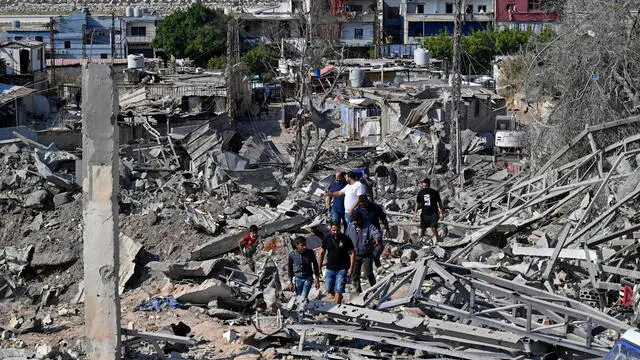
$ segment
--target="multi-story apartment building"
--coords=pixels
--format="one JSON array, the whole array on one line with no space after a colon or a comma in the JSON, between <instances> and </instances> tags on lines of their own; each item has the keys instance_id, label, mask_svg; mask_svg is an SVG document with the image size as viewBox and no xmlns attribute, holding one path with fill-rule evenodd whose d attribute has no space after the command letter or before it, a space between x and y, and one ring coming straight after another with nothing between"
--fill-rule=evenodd
<instances>
[{"instance_id":1,"label":"multi-story apartment building","mask_svg":"<svg viewBox=\"0 0 640 360\"><path fill-rule=\"evenodd\" d=\"M29 17L20 17L8 22L2 27L8 40L33 40L45 43L47 58L66 59L100 59L123 58L130 53L142 53L148 56L155 56L151 43L155 35L158 24L162 21L162 17L152 16L141 16L92 15L85 11L62 16L53 16L45 23L41 17L34 23L22 22L21 19L29 21Z\"/></svg>"},{"instance_id":2,"label":"multi-story apartment building","mask_svg":"<svg viewBox=\"0 0 640 360\"><path fill-rule=\"evenodd\" d=\"M454 0L401 0L400 7L400 13L403 18L404 32L404 44L419 43L421 38L428 36L435 35L441 32L453 33L455 16ZM463 34L469 34L478 29L486 29L494 20L494 4L492 0L469 0L464 3L462 31Z\"/></svg>"},{"instance_id":3,"label":"multi-story apartment building","mask_svg":"<svg viewBox=\"0 0 640 360\"><path fill-rule=\"evenodd\" d=\"M330 13L335 17L339 27L339 34L337 43L347 48L351 56L366 56L371 48L376 44L378 40L377 29L378 23L377 19L378 1L374 0L353 0L349 1L334 0L330 1Z\"/></svg>"},{"instance_id":4,"label":"multi-story apartment building","mask_svg":"<svg viewBox=\"0 0 640 360\"><path fill-rule=\"evenodd\" d=\"M556 21L560 18L560 10L550 5L550 1L540 0L496 0L496 25L511 28L518 28L522 30L532 30L537 33L541 32L546 24Z\"/></svg>"}]
</instances>

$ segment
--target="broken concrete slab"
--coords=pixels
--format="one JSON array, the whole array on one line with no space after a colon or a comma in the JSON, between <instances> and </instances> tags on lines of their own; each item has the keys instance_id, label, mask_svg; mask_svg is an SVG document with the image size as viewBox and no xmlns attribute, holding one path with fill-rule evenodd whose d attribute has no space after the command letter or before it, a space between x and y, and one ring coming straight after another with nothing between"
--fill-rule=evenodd
<instances>
[{"instance_id":1,"label":"broken concrete slab","mask_svg":"<svg viewBox=\"0 0 640 360\"><path fill-rule=\"evenodd\" d=\"M208 279L201 284L183 291L176 296L176 300L184 304L200 304L204 305L213 300L231 298L233 297L233 293L232 289L221 281L216 279Z\"/></svg>"},{"instance_id":2,"label":"broken concrete slab","mask_svg":"<svg viewBox=\"0 0 640 360\"><path fill-rule=\"evenodd\" d=\"M62 193L56 194L53 198L54 207L57 208L72 201L72 197L70 193L68 192L64 192Z\"/></svg>"},{"instance_id":3,"label":"broken concrete slab","mask_svg":"<svg viewBox=\"0 0 640 360\"><path fill-rule=\"evenodd\" d=\"M120 232L120 238L119 245L120 243L119 257L120 261L119 276L119 294L123 293L127 283L133 275L135 271L135 261L142 247L132 239L124 234Z\"/></svg>"},{"instance_id":4,"label":"broken concrete slab","mask_svg":"<svg viewBox=\"0 0 640 360\"><path fill-rule=\"evenodd\" d=\"M187 213L188 219L187 221L195 227L203 231L208 234L213 235L217 232L219 226L217 221L208 213L198 210L188 205L185 205L185 209Z\"/></svg>"},{"instance_id":5,"label":"broken concrete slab","mask_svg":"<svg viewBox=\"0 0 640 360\"><path fill-rule=\"evenodd\" d=\"M42 208L45 201L49 193L45 190L37 190L27 195L27 196L24 201L23 206L29 208Z\"/></svg>"},{"instance_id":6,"label":"broken concrete slab","mask_svg":"<svg viewBox=\"0 0 640 360\"><path fill-rule=\"evenodd\" d=\"M191 260L206 260L233 250L237 248L238 241L247 233L244 231L234 230L226 234L221 235L213 239L209 242L199 247L191 253ZM277 232L282 232L301 227L310 220L301 216L295 216L295 217L280 219L271 223L267 224L260 229L260 233L263 238L271 235Z\"/></svg>"},{"instance_id":7,"label":"broken concrete slab","mask_svg":"<svg viewBox=\"0 0 640 360\"><path fill-rule=\"evenodd\" d=\"M538 257L551 257L555 249L553 248L539 248L515 246L511 249L514 255L520 255ZM560 251L559 258L585 260L587 259L584 249L569 249L565 248ZM600 250L589 250L589 258L593 260L597 259L600 260L611 257L617 251L610 249L602 249Z\"/></svg>"},{"instance_id":8,"label":"broken concrete slab","mask_svg":"<svg viewBox=\"0 0 640 360\"><path fill-rule=\"evenodd\" d=\"M158 271L163 273L172 280L181 280L187 278L206 278L212 276L212 273L224 270L225 267L230 268L236 268L236 263L228 259L213 259L200 262L195 261L174 263L153 261L145 265L152 271Z\"/></svg>"}]
</instances>

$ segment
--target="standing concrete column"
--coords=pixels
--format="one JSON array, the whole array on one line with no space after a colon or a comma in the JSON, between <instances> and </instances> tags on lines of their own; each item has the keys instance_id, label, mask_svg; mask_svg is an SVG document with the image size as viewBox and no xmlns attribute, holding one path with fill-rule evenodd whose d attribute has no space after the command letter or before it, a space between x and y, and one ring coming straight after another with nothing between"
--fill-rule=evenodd
<instances>
[{"instance_id":1,"label":"standing concrete column","mask_svg":"<svg viewBox=\"0 0 640 360\"><path fill-rule=\"evenodd\" d=\"M117 196L119 187L118 136L117 118L118 110L118 98L113 69L109 65L89 64L83 68L82 98L83 164L83 194L84 248L83 252L85 295L85 325L87 340L87 360L120 360L120 305L118 293L119 253L118 208Z\"/></svg>"}]
</instances>

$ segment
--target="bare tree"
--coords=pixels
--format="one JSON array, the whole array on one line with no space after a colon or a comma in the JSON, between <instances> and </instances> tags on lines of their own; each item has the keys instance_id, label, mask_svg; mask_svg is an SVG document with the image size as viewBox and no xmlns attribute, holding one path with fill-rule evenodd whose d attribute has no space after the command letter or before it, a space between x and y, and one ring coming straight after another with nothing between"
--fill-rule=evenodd
<instances>
[{"instance_id":1,"label":"bare tree","mask_svg":"<svg viewBox=\"0 0 640 360\"><path fill-rule=\"evenodd\" d=\"M530 108L535 130L532 151L534 163L541 162L571 140L588 125L592 125L640 113L640 34L639 11L640 1L614 2L599 0L566 0L563 22L558 26L556 38L545 44L540 45L538 50L531 56L524 87L524 91L527 103ZM637 131L627 127L600 134L607 142L621 138ZM547 106L548 118L542 119L536 109L545 102L553 105ZM573 148L574 152L591 151L586 148Z\"/></svg>"},{"instance_id":2,"label":"bare tree","mask_svg":"<svg viewBox=\"0 0 640 360\"><path fill-rule=\"evenodd\" d=\"M306 177L313 169L324 151L323 146L333 129L338 127L332 120L331 111L324 111L326 101L333 91L339 81L344 68L341 64L344 50L335 42L339 26L336 18L327 14L325 2L307 0L303 8L293 14L291 19L286 21L286 26L269 26L261 31L261 40L279 48L281 55L286 57L291 65L288 73L281 82L286 85L293 85L293 90L290 96L300 109L295 119L293 146L294 160L292 171L295 175L291 187L299 187ZM322 76L319 81L310 74L326 65L324 59L338 59L337 64L329 76ZM269 59L269 66L274 62Z\"/></svg>"}]
</instances>

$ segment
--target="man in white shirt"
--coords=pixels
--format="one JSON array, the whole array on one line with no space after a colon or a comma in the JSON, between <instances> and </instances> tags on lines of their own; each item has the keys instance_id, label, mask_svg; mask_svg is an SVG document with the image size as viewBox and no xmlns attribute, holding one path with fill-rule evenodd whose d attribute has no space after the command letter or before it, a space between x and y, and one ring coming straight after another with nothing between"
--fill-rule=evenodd
<instances>
[{"instance_id":1,"label":"man in white shirt","mask_svg":"<svg viewBox=\"0 0 640 360\"><path fill-rule=\"evenodd\" d=\"M346 173L346 177L348 184L341 190L336 192L323 194L323 196L344 196L345 216L346 222L348 225L351 221L352 211L356 208L358 204L358 200L359 196L366 193L366 186L359 181L356 180L355 174L351 171Z\"/></svg>"}]
</instances>

